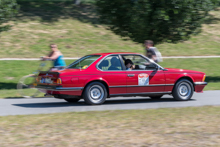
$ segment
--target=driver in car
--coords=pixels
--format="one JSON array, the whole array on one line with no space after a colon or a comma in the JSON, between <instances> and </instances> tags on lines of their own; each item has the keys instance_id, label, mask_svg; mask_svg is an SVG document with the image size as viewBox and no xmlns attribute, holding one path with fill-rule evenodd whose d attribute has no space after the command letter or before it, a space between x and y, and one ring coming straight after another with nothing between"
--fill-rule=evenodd
<instances>
[{"instance_id":1,"label":"driver in car","mask_svg":"<svg viewBox=\"0 0 220 147\"><path fill-rule=\"evenodd\" d=\"M130 59L126 59L125 62L126 70L131 70L135 68L135 64L134 66L133 63Z\"/></svg>"}]
</instances>

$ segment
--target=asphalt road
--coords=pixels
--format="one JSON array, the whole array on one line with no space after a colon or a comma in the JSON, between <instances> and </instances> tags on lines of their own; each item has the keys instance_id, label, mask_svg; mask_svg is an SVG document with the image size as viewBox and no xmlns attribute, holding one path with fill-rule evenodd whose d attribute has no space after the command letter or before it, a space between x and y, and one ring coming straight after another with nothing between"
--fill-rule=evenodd
<instances>
[{"instance_id":1,"label":"asphalt road","mask_svg":"<svg viewBox=\"0 0 220 147\"><path fill-rule=\"evenodd\" d=\"M176 107L186 107L197 106L216 105L220 105L220 91L206 91L203 93L194 93L193 98L189 101L177 101L173 100L171 96L165 94L161 100L152 100L147 97L132 97L126 98L120 97L108 99L103 105L94 106L86 105L82 99L77 103L70 104L65 101L61 99L49 98L34 98L32 99L18 98L0 99L0 116L15 115L39 114L55 113L64 112L69 112L92 111L115 110L141 109L148 109Z\"/></svg>"}]
</instances>

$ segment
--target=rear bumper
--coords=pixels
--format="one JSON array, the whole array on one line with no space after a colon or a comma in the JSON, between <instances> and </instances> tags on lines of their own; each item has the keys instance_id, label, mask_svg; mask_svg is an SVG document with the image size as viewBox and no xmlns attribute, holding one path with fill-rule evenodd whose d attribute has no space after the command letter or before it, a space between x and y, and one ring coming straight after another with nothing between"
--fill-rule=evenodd
<instances>
[{"instance_id":1,"label":"rear bumper","mask_svg":"<svg viewBox=\"0 0 220 147\"><path fill-rule=\"evenodd\" d=\"M35 88L40 89L48 90L55 91L78 91L83 90L84 87L62 87L58 86L60 87L56 86L38 86Z\"/></svg>"},{"instance_id":2,"label":"rear bumper","mask_svg":"<svg viewBox=\"0 0 220 147\"><path fill-rule=\"evenodd\" d=\"M45 91L45 93L52 95L62 94L66 95L70 95L79 96L81 95L84 87L69 87L53 86L48 86L44 85L46 86L36 86L37 89Z\"/></svg>"},{"instance_id":3,"label":"rear bumper","mask_svg":"<svg viewBox=\"0 0 220 147\"><path fill-rule=\"evenodd\" d=\"M203 92L204 87L209 83L206 82L194 82L195 88L195 92Z\"/></svg>"}]
</instances>

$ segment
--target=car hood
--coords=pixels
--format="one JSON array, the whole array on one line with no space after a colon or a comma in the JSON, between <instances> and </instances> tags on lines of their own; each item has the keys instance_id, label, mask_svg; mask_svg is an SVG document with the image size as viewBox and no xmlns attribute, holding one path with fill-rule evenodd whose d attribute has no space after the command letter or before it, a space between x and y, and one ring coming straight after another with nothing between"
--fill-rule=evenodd
<instances>
[{"instance_id":1,"label":"car hood","mask_svg":"<svg viewBox=\"0 0 220 147\"><path fill-rule=\"evenodd\" d=\"M172 68L164 68L168 70L168 72L173 72L186 73L192 73L205 74L203 72L191 70L182 69Z\"/></svg>"}]
</instances>

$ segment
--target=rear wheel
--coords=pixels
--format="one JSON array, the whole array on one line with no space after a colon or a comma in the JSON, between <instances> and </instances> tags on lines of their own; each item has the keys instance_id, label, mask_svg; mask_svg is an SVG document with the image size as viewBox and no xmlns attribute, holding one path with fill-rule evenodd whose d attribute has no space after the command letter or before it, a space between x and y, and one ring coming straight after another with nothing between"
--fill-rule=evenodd
<instances>
[{"instance_id":1,"label":"rear wheel","mask_svg":"<svg viewBox=\"0 0 220 147\"><path fill-rule=\"evenodd\" d=\"M61 94L57 95L52 95L56 98L63 99L66 101L70 103L74 103L78 102L81 98L76 96L68 95L64 95Z\"/></svg>"},{"instance_id":2,"label":"rear wheel","mask_svg":"<svg viewBox=\"0 0 220 147\"><path fill-rule=\"evenodd\" d=\"M181 80L177 82L173 90L173 93L172 94L175 100L182 101L186 101L190 99L191 99L192 96L194 91L193 85L189 80L185 79L181 79Z\"/></svg>"},{"instance_id":3,"label":"rear wheel","mask_svg":"<svg viewBox=\"0 0 220 147\"><path fill-rule=\"evenodd\" d=\"M161 97L164 95L157 95L153 96L150 96L150 98L154 100L158 100L162 98Z\"/></svg>"},{"instance_id":4,"label":"rear wheel","mask_svg":"<svg viewBox=\"0 0 220 147\"><path fill-rule=\"evenodd\" d=\"M83 94L83 97L86 103L92 105L99 105L105 102L107 96L107 92L106 88L102 83L98 82L94 82L90 83L88 86L87 85Z\"/></svg>"},{"instance_id":5,"label":"rear wheel","mask_svg":"<svg viewBox=\"0 0 220 147\"><path fill-rule=\"evenodd\" d=\"M63 99L66 101L70 103L76 103L81 99L72 98L68 98L70 99Z\"/></svg>"},{"instance_id":6,"label":"rear wheel","mask_svg":"<svg viewBox=\"0 0 220 147\"><path fill-rule=\"evenodd\" d=\"M28 75L23 77L19 80L19 81L17 85L17 89L20 95L26 98L30 98L35 97L41 92L39 90L35 88L36 75Z\"/></svg>"}]
</instances>

